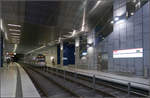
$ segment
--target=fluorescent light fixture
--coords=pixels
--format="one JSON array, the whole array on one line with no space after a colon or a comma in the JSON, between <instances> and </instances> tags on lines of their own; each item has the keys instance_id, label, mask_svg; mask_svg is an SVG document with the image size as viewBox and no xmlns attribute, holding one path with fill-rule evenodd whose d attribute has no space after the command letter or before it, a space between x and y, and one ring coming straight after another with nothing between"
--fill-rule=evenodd
<instances>
[{"instance_id":1,"label":"fluorescent light fixture","mask_svg":"<svg viewBox=\"0 0 150 98\"><path fill-rule=\"evenodd\" d=\"M6 31L5 33L4 31L5 39L8 40L8 36Z\"/></svg>"},{"instance_id":2,"label":"fluorescent light fixture","mask_svg":"<svg viewBox=\"0 0 150 98\"><path fill-rule=\"evenodd\" d=\"M113 20L118 21L119 19L119 17L115 17L115 19Z\"/></svg>"},{"instance_id":3,"label":"fluorescent light fixture","mask_svg":"<svg viewBox=\"0 0 150 98\"><path fill-rule=\"evenodd\" d=\"M12 24L8 24L8 26L19 27L21 27L21 25Z\"/></svg>"},{"instance_id":4,"label":"fluorescent light fixture","mask_svg":"<svg viewBox=\"0 0 150 98\"><path fill-rule=\"evenodd\" d=\"M20 38L20 36L10 36L13 38Z\"/></svg>"},{"instance_id":5,"label":"fluorescent light fixture","mask_svg":"<svg viewBox=\"0 0 150 98\"><path fill-rule=\"evenodd\" d=\"M61 46L61 50L63 50L63 46Z\"/></svg>"},{"instance_id":6,"label":"fluorescent light fixture","mask_svg":"<svg viewBox=\"0 0 150 98\"><path fill-rule=\"evenodd\" d=\"M76 32L76 30L73 30L72 35L73 36L75 36Z\"/></svg>"},{"instance_id":7,"label":"fluorescent light fixture","mask_svg":"<svg viewBox=\"0 0 150 98\"><path fill-rule=\"evenodd\" d=\"M136 49L132 49L118 50L114 50L113 53L113 58L138 58L143 57L143 48L134 48Z\"/></svg>"},{"instance_id":8,"label":"fluorescent light fixture","mask_svg":"<svg viewBox=\"0 0 150 98\"><path fill-rule=\"evenodd\" d=\"M83 52L82 55L85 56L87 55L87 52Z\"/></svg>"},{"instance_id":9,"label":"fluorescent light fixture","mask_svg":"<svg viewBox=\"0 0 150 98\"><path fill-rule=\"evenodd\" d=\"M117 20L116 24L125 23L127 21L124 19L122 19L118 21ZM121 27L121 26L120 25L120 27Z\"/></svg>"},{"instance_id":10,"label":"fluorescent light fixture","mask_svg":"<svg viewBox=\"0 0 150 98\"><path fill-rule=\"evenodd\" d=\"M131 15L133 16L134 14L132 11Z\"/></svg>"},{"instance_id":11,"label":"fluorescent light fixture","mask_svg":"<svg viewBox=\"0 0 150 98\"><path fill-rule=\"evenodd\" d=\"M85 31L85 26L83 25L82 24L81 31Z\"/></svg>"},{"instance_id":12,"label":"fluorescent light fixture","mask_svg":"<svg viewBox=\"0 0 150 98\"><path fill-rule=\"evenodd\" d=\"M15 39L16 40L21 38L19 37L11 37L11 39Z\"/></svg>"},{"instance_id":13,"label":"fluorescent light fixture","mask_svg":"<svg viewBox=\"0 0 150 98\"><path fill-rule=\"evenodd\" d=\"M6 31L5 33L3 26L3 22L1 18L0 20L0 27L1 29L4 33L5 39L8 40L8 36Z\"/></svg>"},{"instance_id":14,"label":"fluorescent light fixture","mask_svg":"<svg viewBox=\"0 0 150 98\"><path fill-rule=\"evenodd\" d=\"M75 45L77 47L79 47L79 42L76 42Z\"/></svg>"},{"instance_id":15,"label":"fluorescent light fixture","mask_svg":"<svg viewBox=\"0 0 150 98\"><path fill-rule=\"evenodd\" d=\"M68 60L68 58L67 57L63 57L63 60Z\"/></svg>"},{"instance_id":16,"label":"fluorescent light fixture","mask_svg":"<svg viewBox=\"0 0 150 98\"><path fill-rule=\"evenodd\" d=\"M22 31L15 29L9 29L9 31L20 32Z\"/></svg>"},{"instance_id":17,"label":"fluorescent light fixture","mask_svg":"<svg viewBox=\"0 0 150 98\"><path fill-rule=\"evenodd\" d=\"M111 24L115 23L113 22L115 21L111 21Z\"/></svg>"},{"instance_id":18,"label":"fluorescent light fixture","mask_svg":"<svg viewBox=\"0 0 150 98\"><path fill-rule=\"evenodd\" d=\"M0 27L3 32L3 23L1 18L0 22L0 24L1 22Z\"/></svg>"},{"instance_id":19,"label":"fluorescent light fixture","mask_svg":"<svg viewBox=\"0 0 150 98\"><path fill-rule=\"evenodd\" d=\"M90 10L90 14L91 13L98 7L101 2L101 0L98 0L94 7Z\"/></svg>"},{"instance_id":20,"label":"fluorescent light fixture","mask_svg":"<svg viewBox=\"0 0 150 98\"><path fill-rule=\"evenodd\" d=\"M25 54L28 54L34 52L41 49L47 47L45 46L46 45L42 46L33 50L30 51Z\"/></svg>"},{"instance_id":21,"label":"fluorescent light fixture","mask_svg":"<svg viewBox=\"0 0 150 98\"><path fill-rule=\"evenodd\" d=\"M90 38L89 36L87 44L88 43L89 44L93 44L93 40L91 36Z\"/></svg>"},{"instance_id":22,"label":"fluorescent light fixture","mask_svg":"<svg viewBox=\"0 0 150 98\"><path fill-rule=\"evenodd\" d=\"M134 4L136 1L137 0L133 0Z\"/></svg>"},{"instance_id":23,"label":"fluorescent light fixture","mask_svg":"<svg viewBox=\"0 0 150 98\"><path fill-rule=\"evenodd\" d=\"M86 13L86 8L84 8L83 17L82 24L81 31L85 31L85 25Z\"/></svg>"},{"instance_id":24,"label":"fluorescent light fixture","mask_svg":"<svg viewBox=\"0 0 150 98\"><path fill-rule=\"evenodd\" d=\"M51 59L51 61L55 58L53 56L49 59Z\"/></svg>"},{"instance_id":25,"label":"fluorescent light fixture","mask_svg":"<svg viewBox=\"0 0 150 98\"><path fill-rule=\"evenodd\" d=\"M140 8L141 4L141 3L140 0L137 4Z\"/></svg>"},{"instance_id":26,"label":"fluorescent light fixture","mask_svg":"<svg viewBox=\"0 0 150 98\"><path fill-rule=\"evenodd\" d=\"M9 33L12 35L18 35L18 36L22 34L18 33Z\"/></svg>"},{"instance_id":27,"label":"fluorescent light fixture","mask_svg":"<svg viewBox=\"0 0 150 98\"><path fill-rule=\"evenodd\" d=\"M80 38L78 36L75 40L75 46L78 47L79 47L80 43Z\"/></svg>"},{"instance_id":28,"label":"fluorescent light fixture","mask_svg":"<svg viewBox=\"0 0 150 98\"><path fill-rule=\"evenodd\" d=\"M21 39L12 39L12 41L19 41Z\"/></svg>"}]
</instances>

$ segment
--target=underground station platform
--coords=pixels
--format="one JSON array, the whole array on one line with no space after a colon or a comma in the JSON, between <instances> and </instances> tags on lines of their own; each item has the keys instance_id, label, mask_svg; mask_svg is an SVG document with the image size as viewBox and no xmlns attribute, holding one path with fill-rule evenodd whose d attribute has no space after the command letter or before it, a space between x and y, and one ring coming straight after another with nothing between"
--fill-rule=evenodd
<instances>
[{"instance_id":1,"label":"underground station platform","mask_svg":"<svg viewBox=\"0 0 150 98\"><path fill-rule=\"evenodd\" d=\"M62 98L70 98L75 97L73 98L82 97L93 98L114 97L119 97L121 96L125 98L130 97L135 98L139 98L148 97L150 85L149 84L149 80L147 79L136 78L132 77L128 77L111 74L102 72L98 72L90 70L85 70L62 67L41 67L33 65L21 63L14 63L9 65L9 67L2 68L0 69L1 73L1 98L9 97L24 98L39 98L43 97Z\"/></svg>"},{"instance_id":2,"label":"underground station platform","mask_svg":"<svg viewBox=\"0 0 150 98\"><path fill-rule=\"evenodd\" d=\"M150 98L150 0L0 0L0 75L0 98Z\"/></svg>"}]
</instances>

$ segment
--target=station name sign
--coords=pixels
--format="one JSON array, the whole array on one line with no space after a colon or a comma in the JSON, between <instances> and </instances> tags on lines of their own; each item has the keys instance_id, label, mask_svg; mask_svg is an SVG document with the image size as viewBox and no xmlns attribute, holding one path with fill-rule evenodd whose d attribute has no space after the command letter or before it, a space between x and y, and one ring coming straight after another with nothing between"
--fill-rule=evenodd
<instances>
[{"instance_id":1,"label":"station name sign","mask_svg":"<svg viewBox=\"0 0 150 98\"><path fill-rule=\"evenodd\" d=\"M143 48L134 48L136 49L131 49L117 50L113 50L113 58L139 58L143 57Z\"/></svg>"}]
</instances>

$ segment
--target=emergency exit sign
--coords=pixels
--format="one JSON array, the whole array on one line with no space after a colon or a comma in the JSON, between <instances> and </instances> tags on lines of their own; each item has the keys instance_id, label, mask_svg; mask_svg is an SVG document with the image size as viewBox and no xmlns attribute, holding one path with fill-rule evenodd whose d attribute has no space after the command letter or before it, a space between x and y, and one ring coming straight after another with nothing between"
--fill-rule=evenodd
<instances>
[{"instance_id":1,"label":"emergency exit sign","mask_svg":"<svg viewBox=\"0 0 150 98\"><path fill-rule=\"evenodd\" d=\"M143 48L136 48L134 49L130 49L118 50L114 50L113 53L113 58L139 58L143 57Z\"/></svg>"}]
</instances>

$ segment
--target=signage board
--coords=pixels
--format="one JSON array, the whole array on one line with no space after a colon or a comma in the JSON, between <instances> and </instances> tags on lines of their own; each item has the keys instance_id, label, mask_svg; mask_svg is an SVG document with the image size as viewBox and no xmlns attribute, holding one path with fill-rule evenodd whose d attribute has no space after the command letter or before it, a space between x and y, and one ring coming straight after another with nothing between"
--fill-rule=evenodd
<instances>
[{"instance_id":1,"label":"signage board","mask_svg":"<svg viewBox=\"0 0 150 98\"><path fill-rule=\"evenodd\" d=\"M114 50L113 53L113 58L139 58L143 57L143 48L136 48L134 49L130 49L118 50Z\"/></svg>"}]
</instances>

